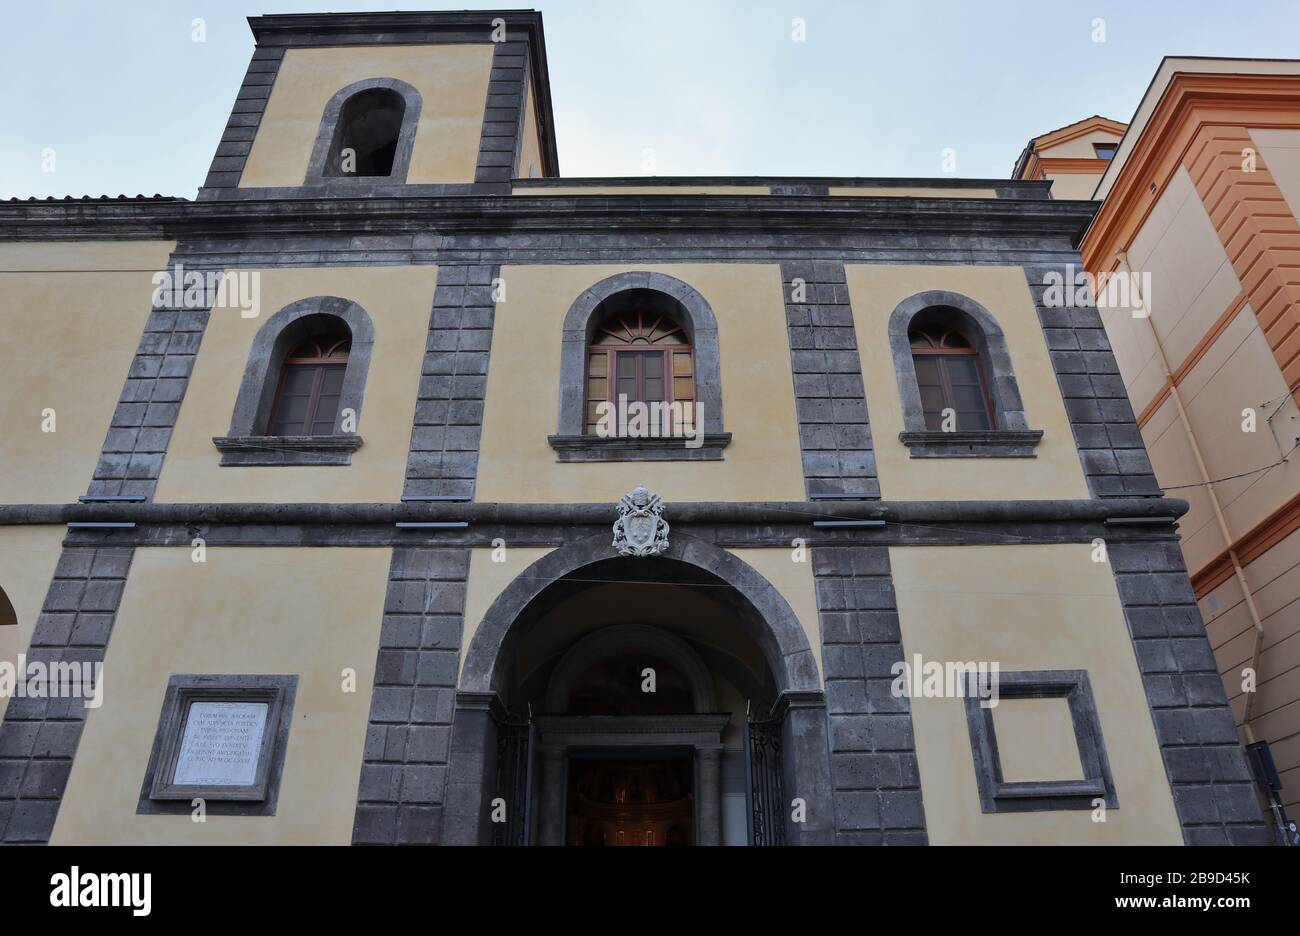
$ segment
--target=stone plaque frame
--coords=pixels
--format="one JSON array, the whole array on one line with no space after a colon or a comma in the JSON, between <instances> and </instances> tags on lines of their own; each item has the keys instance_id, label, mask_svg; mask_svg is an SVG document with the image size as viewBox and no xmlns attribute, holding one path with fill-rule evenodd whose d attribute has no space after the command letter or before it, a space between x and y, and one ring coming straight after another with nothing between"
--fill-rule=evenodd
<instances>
[{"instance_id":1,"label":"stone plaque frame","mask_svg":"<svg viewBox=\"0 0 1300 936\"><path fill-rule=\"evenodd\" d=\"M298 677L294 675L226 675L173 674L169 678L158 726L136 813L191 813L194 799L203 799L208 813L219 815L275 815ZM253 785L177 784L173 782L181 742L191 705L196 702L266 703L267 712Z\"/></svg>"},{"instance_id":2,"label":"stone plaque frame","mask_svg":"<svg viewBox=\"0 0 1300 936\"><path fill-rule=\"evenodd\" d=\"M1119 804L1102 736L1100 721L1086 670L1000 672L998 676L998 694L1001 699L1064 698L1068 705L1083 775L1080 780L1007 781L1003 778L992 711L981 704L976 677L972 675L965 698L965 707L982 812L991 813L1094 809L1094 800L1101 800L1108 809L1118 808Z\"/></svg>"}]
</instances>

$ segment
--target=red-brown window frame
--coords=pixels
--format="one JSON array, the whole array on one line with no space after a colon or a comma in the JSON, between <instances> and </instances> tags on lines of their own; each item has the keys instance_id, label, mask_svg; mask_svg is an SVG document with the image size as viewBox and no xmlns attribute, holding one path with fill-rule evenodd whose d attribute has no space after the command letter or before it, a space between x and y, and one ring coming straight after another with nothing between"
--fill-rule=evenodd
<instances>
[{"instance_id":1,"label":"red-brown window frame","mask_svg":"<svg viewBox=\"0 0 1300 936\"><path fill-rule=\"evenodd\" d=\"M336 334L305 339L299 343L281 365L275 393L267 422L267 434L272 436L277 421L285 379L291 367L316 367L303 420L303 432L310 435L310 428L315 424L325 372L331 366L342 366L345 370L350 355L351 335ZM309 344L315 345L319 353L313 356L305 356L298 353ZM330 357L344 345L348 345L341 357Z\"/></svg>"},{"instance_id":2,"label":"red-brown window frame","mask_svg":"<svg viewBox=\"0 0 1300 936\"><path fill-rule=\"evenodd\" d=\"M664 404L678 402L692 404L691 416L694 423L695 414L693 405L698 399L696 391L696 363L693 343L688 341L676 344L663 344L625 340L623 344L596 344L594 333L586 346L583 389L583 423L585 432L591 432L588 407L594 400L590 397L592 358L596 353L606 354L606 369L604 401L618 406L618 387L617 358L620 353L637 355L636 398L629 397L629 402L644 401L644 357L657 352L663 355ZM673 388L674 381L673 354L684 354L690 357L692 393L691 398L678 401ZM638 311L621 314L619 320L634 314L638 316L638 327L643 329L646 318L652 321L647 332L651 334L665 321L674 326L663 338L679 331L684 337L690 334L675 317L662 313ZM599 325L595 331L607 334L622 341L622 335Z\"/></svg>"},{"instance_id":3,"label":"red-brown window frame","mask_svg":"<svg viewBox=\"0 0 1300 936\"><path fill-rule=\"evenodd\" d=\"M629 403L635 400L645 401L644 390L644 369L641 365L646 357L658 353L663 357L664 403L672 403L675 399L672 386L673 376L672 355L685 353L691 355L692 369L692 382L694 378L694 352L691 344L666 346L662 349L651 346L608 346L591 346L588 355L588 373L592 355L603 352L607 354L606 402L618 403L617 385L619 379L616 371L618 354L635 355L637 359L635 396L629 396ZM695 402L693 398L681 402Z\"/></svg>"},{"instance_id":4,"label":"red-brown window frame","mask_svg":"<svg viewBox=\"0 0 1300 936\"><path fill-rule=\"evenodd\" d=\"M982 357L967 333L963 329L947 324L914 326L909 332L908 337L914 365L914 371L919 372L915 366L917 357L932 356L939 358L940 389L944 397L945 408L957 413L955 397L944 358L951 356L964 356L973 358L986 416L990 430L998 427L997 417L988 382L985 375ZM940 346L919 349L912 344L913 336L918 333L925 334L938 333ZM944 337L950 332L959 335L968 345L963 348L946 348L941 346ZM921 416L925 416L924 405Z\"/></svg>"}]
</instances>

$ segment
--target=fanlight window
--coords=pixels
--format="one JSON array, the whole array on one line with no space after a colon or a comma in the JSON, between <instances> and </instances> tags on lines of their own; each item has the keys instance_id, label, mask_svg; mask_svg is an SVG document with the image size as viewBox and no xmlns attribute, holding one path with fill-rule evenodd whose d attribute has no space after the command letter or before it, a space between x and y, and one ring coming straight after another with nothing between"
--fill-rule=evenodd
<instances>
[{"instance_id":1,"label":"fanlight window","mask_svg":"<svg viewBox=\"0 0 1300 936\"><path fill-rule=\"evenodd\" d=\"M308 338L294 348L285 360L268 427L268 434L275 436L314 436L334 434L343 382L351 345L351 335L335 333Z\"/></svg>"},{"instance_id":2,"label":"fanlight window","mask_svg":"<svg viewBox=\"0 0 1300 936\"><path fill-rule=\"evenodd\" d=\"M386 177L391 175L407 103L399 93L387 88L376 88L361 91L346 100L341 110L324 175L332 177Z\"/></svg>"},{"instance_id":3,"label":"fanlight window","mask_svg":"<svg viewBox=\"0 0 1300 936\"><path fill-rule=\"evenodd\" d=\"M689 432L693 430L695 391L694 356L689 336L681 324L666 314L642 310L631 310L610 317L596 327L588 348L586 431L593 434L599 421L598 405L607 401L617 406L621 395L629 402L693 404L682 407L682 425L673 427Z\"/></svg>"},{"instance_id":4,"label":"fanlight window","mask_svg":"<svg viewBox=\"0 0 1300 936\"><path fill-rule=\"evenodd\" d=\"M944 427L945 409L955 412L955 428L959 430L990 430L994 425L992 405L982 370L978 351L960 330L937 323L913 327L908 333L927 430L936 431L951 427Z\"/></svg>"}]
</instances>

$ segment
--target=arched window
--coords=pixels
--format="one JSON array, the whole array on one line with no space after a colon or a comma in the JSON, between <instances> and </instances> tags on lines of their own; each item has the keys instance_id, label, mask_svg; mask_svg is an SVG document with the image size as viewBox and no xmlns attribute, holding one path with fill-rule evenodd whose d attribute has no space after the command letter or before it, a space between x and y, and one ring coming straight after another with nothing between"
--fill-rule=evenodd
<instances>
[{"instance_id":1,"label":"arched window","mask_svg":"<svg viewBox=\"0 0 1300 936\"><path fill-rule=\"evenodd\" d=\"M622 397L628 402L661 403L681 403L681 425L673 428L690 431L694 424L695 381L693 352L688 334L682 324L669 314L642 306L613 313L596 325L588 348L586 432L594 432L597 428L599 403L608 402L618 405Z\"/></svg>"},{"instance_id":2,"label":"arched window","mask_svg":"<svg viewBox=\"0 0 1300 936\"><path fill-rule=\"evenodd\" d=\"M331 177L347 176L386 177L391 175L406 107L403 97L390 88L371 88L357 93L348 98L342 106L324 175Z\"/></svg>"},{"instance_id":3,"label":"arched window","mask_svg":"<svg viewBox=\"0 0 1300 936\"><path fill-rule=\"evenodd\" d=\"M913 458L958 457L1032 457L1043 432L1029 427L1006 338L991 312L968 297L946 289L922 292L903 300L889 317L888 333L902 407L903 429L899 436ZM954 424L944 421L945 409L955 412Z\"/></svg>"},{"instance_id":4,"label":"arched window","mask_svg":"<svg viewBox=\"0 0 1300 936\"><path fill-rule=\"evenodd\" d=\"M422 105L420 92L408 83L392 78L369 78L349 85L335 93L326 105L309 162L305 185L323 187L327 193L347 194L356 190L352 182L365 186L405 183L409 168Z\"/></svg>"},{"instance_id":5,"label":"arched window","mask_svg":"<svg viewBox=\"0 0 1300 936\"><path fill-rule=\"evenodd\" d=\"M360 435L363 398L374 341L374 327L368 314L354 302L341 297L319 296L295 301L272 315L253 336L246 368L237 397L228 435L212 439L222 454L221 465L346 465L362 443Z\"/></svg>"},{"instance_id":6,"label":"arched window","mask_svg":"<svg viewBox=\"0 0 1300 936\"><path fill-rule=\"evenodd\" d=\"M558 432L548 438L560 461L720 460L732 436L724 431L717 322L705 298L685 282L658 272L624 272L609 277L584 290L565 315L562 334ZM618 425L600 426L600 410L617 415ZM620 395L647 406L629 406L627 413L619 412ZM646 433L641 433L639 419L644 413Z\"/></svg>"},{"instance_id":7,"label":"arched window","mask_svg":"<svg viewBox=\"0 0 1300 936\"><path fill-rule=\"evenodd\" d=\"M946 409L955 412L955 428L959 430L990 430L994 425L992 403L979 358L978 350L960 329L943 321L942 310L937 310L940 314L937 321L926 324L914 324L908 333L926 427L930 430L942 430Z\"/></svg>"},{"instance_id":8,"label":"arched window","mask_svg":"<svg viewBox=\"0 0 1300 936\"><path fill-rule=\"evenodd\" d=\"M266 434L273 436L306 436L329 435L334 434L339 408L339 403L351 345L351 335L340 330L307 338L290 351L284 362Z\"/></svg>"}]
</instances>

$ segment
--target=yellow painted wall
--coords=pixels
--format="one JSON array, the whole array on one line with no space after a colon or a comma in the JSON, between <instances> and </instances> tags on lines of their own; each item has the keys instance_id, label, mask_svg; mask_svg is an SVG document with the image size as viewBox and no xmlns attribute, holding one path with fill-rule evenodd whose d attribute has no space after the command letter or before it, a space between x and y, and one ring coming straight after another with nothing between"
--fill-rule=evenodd
<instances>
[{"instance_id":1,"label":"yellow painted wall","mask_svg":"<svg viewBox=\"0 0 1300 936\"><path fill-rule=\"evenodd\" d=\"M59 558L66 526L0 526L0 588L14 609L16 623L0 626L0 662L17 663L17 655L27 650ZM0 696L0 720L8 703L8 697Z\"/></svg>"},{"instance_id":2,"label":"yellow painted wall","mask_svg":"<svg viewBox=\"0 0 1300 936\"><path fill-rule=\"evenodd\" d=\"M1300 130L1273 128L1251 128L1249 132L1264 162L1281 192L1294 217L1300 217Z\"/></svg>"},{"instance_id":3,"label":"yellow painted wall","mask_svg":"<svg viewBox=\"0 0 1300 936\"><path fill-rule=\"evenodd\" d=\"M815 659L819 675L823 672L821 640L814 579L810 554L804 550L805 561L797 562L793 560L794 550L786 548L741 548L728 550L761 573L785 599L799 619Z\"/></svg>"},{"instance_id":4,"label":"yellow painted wall","mask_svg":"<svg viewBox=\"0 0 1300 936\"><path fill-rule=\"evenodd\" d=\"M544 171L535 112L535 97L530 80L526 86L526 97L523 127L523 136L518 164L515 170L515 177L532 178L541 177Z\"/></svg>"},{"instance_id":5,"label":"yellow painted wall","mask_svg":"<svg viewBox=\"0 0 1300 936\"><path fill-rule=\"evenodd\" d=\"M770 194L768 186L650 186L613 185L607 186L568 186L559 183L555 186L518 188L513 194L524 196L597 195L607 196L628 195L766 195Z\"/></svg>"},{"instance_id":6,"label":"yellow painted wall","mask_svg":"<svg viewBox=\"0 0 1300 936\"><path fill-rule=\"evenodd\" d=\"M1265 629L1255 682L1256 692L1252 709L1252 725L1256 738L1267 738L1283 786L1281 799L1290 814L1300 807L1300 596L1300 532L1292 533L1246 566L1244 572ZM1243 717L1247 696L1243 691L1244 670L1251 665L1256 633L1239 583L1231 576L1199 602L1230 703L1239 726Z\"/></svg>"},{"instance_id":7,"label":"yellow painted wall","mask_svg":"<svg viewBox=\"0 0 1300 936\"><path fill-rule=\"evenodd\" d=\"M1093 822L1091 810L985 814L981 810L963 700L959 698L918 698L911 700L919 769L930 840L936 844L1182 844L1181 834L1134 653L1110 566L1092 562L1089 544L889 548L906 660L919 653L924 660L998 663L1002 672L1082 668L1088 672L1117 793L1118 808L1108 810L1105 823ZM1040 716L1008 720L1014 730L1061 726L1058 719ZM1047 759L1035 754L1014 767L1040 773ZM1034 740L1022 737L1012 742L1022 753Z\"/></svg>"},{"instance_id":8,"label":"yellow painted wall","mask_svg":"<svg viewBox=\"0 0 1300 936\"><path fill-rule=\"evenodd\" d=\"M910 187L833 186L829 188L829 196L871 197L961 198L996 198L997 194L995 189L982 189Z\"/></svg>"},{"instance_id":9,"label":"yellow painted wall","mask_svg":"<svg viewBox=\"0 0 1300 936\"><path fill-rule=\"evenodd\" d=\"M189 548L138 548L104 663L104 704L89 715L52 838L52 844L345 844L350 843L391 550L354 548L213 548L208 549L206 564L192 563ZM136 815L136 808L170 674L297 674L298 687L275 817L208 816L205 823L194 823L188 815ZM356 692L342 692L343 668L356 670Z\"/></svg>"},{"instance_id":10,"label":"yellow painted wall","mask_svg":"<svg viewBox=\"0 0 1300 936\"><path fill-rule=\"evenodd\" d=\"M157 486L158 502L238 502L242 501L393 502L401 496L436 277L436 267L403 267L279 269L261 270L260 316L244 319L236 308L212 313ZM270 316L292 302L324 294L354 300L369 314L374 326L375 340L358 430L364 442L348 466L220 466L220 454L211 439L227 434L254 335Z\"/></svg>"},{"instance_id":11,"label":"yellow painted wall","mask_svg":"<svg viewBox=\"0 0 1300 936\"><path fill-rule=\"evenodd\" d=\"M68 503L86 492L151 307L153 273L165 267L174 242L120 242L0 244L0 451L0 503ZM43 410L55 410L55 432L42 432Z\"/></svg>"},{"instance_id":12,"label":"yellow painted wall","mask_svg":"<svg viewBox=\"0 0 1300 936\"><path fill-rule=\"evenodd\" d=\"M952 500L1086 498L1089 494L1061 395L1025 276L1020 267L956 266L892 266L849 263L846 268L883 498L901 500ZM888 336L888 320L899 303L911 296L928 290L950 290L977 301L994 316L1005 335L1030 428L1045 431L1032 459L971 458L913 459L897 436L903 428L901 403Z\"/></svg>"},{"instance_id":13,"label":"yellow painted wall","mask_svg":"<svg viewBox=\"0 0 1300 936\"><path fill-rule=\"evenodd\" d=\"M1053 199L1062 200L1090 200L1102 175L1101 171L1094 173L1059 173L1047 172L1044 177L1052 182L1051 193Z\"/></svg>"},{"instance_id":14,"label":"yellow painted wall","mask_svg":"<svg viewBox=\"0 0 1300 936\"><path fill-rule=\"evenodd\" d=\"M299 48L286 50L240 182L240 187L301 186L304 182L325 106L338 91L353 83L370 78L395 78L406 82L421 92L422 104L407 183L471 183L474 179L493 50L490 44L439 44L436 45Z\"/></svg>"},{"instance_id":15,"label":"yellow painted wall","mask_svg":"<svg viewBox=\"0 0 1300 936\"><path fill-rule=\"evenodd\" d=\"M1084 779L1082 766L1068 702L1065 698L1046 698L1002 699L993 710L994 729L998 742L998 754L1004 780L1011 782L1073 780Z\"/></svg>"},{"instance_id":16,"label":"yellow painted wall","mask_svg":"<svg viewBox=\"0 0 1300 936\"><path fill-rule=\"evenodd\" d=\"M480 501L613 502L642 482L668 501L803 500L804 490L779 266L742 264L638 266L580 265L503 267L508 300L497 305L475 497ZM631 270L651 270L674 276L696 289L711 306L718 324L725 429L734 435L721 462L668 462L558 463L546 437L557 432L563 319L581 292L611 275Z\"/></svg>"},{"instance_id":17,"label":"yellow painted wall","mask_svg":"<svg viewBox=\"0 0 1300 936\"><path fill-rule=\"evenodd\" d=\"M493 549L489 548L475 548L470 550L470 563L467 582L463 632L459 665L463 668L468 649L485 613L503 590L532 564L552 551L552 547L507 547L503 562L492 562Z\"/></svg>"},{"instance_id":18,"label":"yellow painted wall","mask_svg":"<svg viewBox=\"0 0 1300 936\"><path fill-rule=\"evenodd\" d=\"M562 179L554 186L521 188L514 191L518 195L671 195L770 195L770 186L738 185L658 185L565 186ZM956 189L917 187L856 186L833 186L827 192L832 196L870 197L997 198L996 191L992 189ZM526 178L527 163L522 159L519 175Z\"/></svg>"},{"instance_id":19,"label":"yellow painted wall","mask_svg":"<svg viewBox=\"0 0 1300 936\"><path fill-rule=\"evenodd\" d=\"M1153 212L1133 239L1128 254L1130 268L1150 275L1150 294L1147 298L1151 324L1155 327L1173 369L1180 366L1206 333L1235 301L1243 288L1186 167L1178 168ZM1148 323L1139 321L1136 325L1146 329Z\"/></svg>"}]
</instances>

